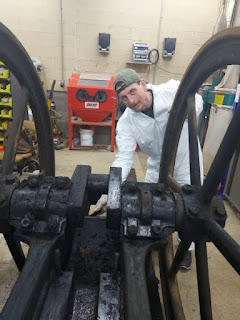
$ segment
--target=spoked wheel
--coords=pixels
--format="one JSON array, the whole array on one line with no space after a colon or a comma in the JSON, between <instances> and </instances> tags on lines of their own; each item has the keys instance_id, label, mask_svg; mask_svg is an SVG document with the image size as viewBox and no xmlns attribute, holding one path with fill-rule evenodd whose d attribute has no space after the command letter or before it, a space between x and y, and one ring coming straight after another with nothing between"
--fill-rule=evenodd
<instances>
[{"instance_id":1,"label":"spoked wheel","mask_svg":"<svg viewBox=\"0 0 240 320\"><path fill-rule=\"evenodd\" d=\"M191 186L187 192L194 194L191 203L187 203L188 218L189 223L188 228L178 230L182 240L174 256L172 246L169 242L167 247L160 250L160 268L164 303L167 319L185 319L178 290L176 277L180 264L193 240L195 243L195 249L199 299L201 319L212 319L211 301L208 268L206 242L211 241L239 274L240 272L240 247L235 241L223 228L225 212L223 207L218 207L217 215L224 219L217 222L213 217L213 208L216 198L217 188L226 169L240 141L240 108L235 113L202 187L201 185L195 109L195 94L203 82L215 71L229 64L240 64L240 28L236 27L224 31L212 37L198 52L189 66L184 75L175 98L169 118L166 130L162 154L159 181L165 184L175 191L184 191L173 178L174 165L178 143L185 119L188 117Z\"/></svg>"},{"instance_id":2,"label":"spoked wheel","mask_svg":"<svg viewBox=\"0 0 240 320\"><path fill-rule=\"evenodd\" d=\"M16 78L21 88L20 99L16 108L14 108L13 123L12 127L2 161L0 182L2 185L0 189L2 204L9 202L11 195L11 190L4 187L3 181L9 180L9 185L16 185L17 180L9 176L12 174L17 148L19 137L22 127L27 104L29 104L33 112L34 119L37 133L39 151L40 165L40 174L45 175L55 175L55 170L54 153L52 133L48 108L45 96L38 76L31 60L29 56L21 44L17 39L4 25L0 23L0 53L0 59L8 68ZM25 260L20 243L14 239L13 231L6 222L3 232L9 248L19 270L21 270ZM1 205L0 212L0 219L7 221L9 211L3 210Z\"/></svg>"}]
</instances>

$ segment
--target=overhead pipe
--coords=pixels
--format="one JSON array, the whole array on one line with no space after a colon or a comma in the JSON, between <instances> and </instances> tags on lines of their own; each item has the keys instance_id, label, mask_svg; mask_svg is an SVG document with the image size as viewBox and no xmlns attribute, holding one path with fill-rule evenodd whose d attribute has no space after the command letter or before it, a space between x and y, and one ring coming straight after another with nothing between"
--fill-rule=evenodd
<instances>
[{"instance_id":1,"label":"overhead pipe","mask_svg":"<svg viewBox=\"0 0 240 320\"><path fill-rule=\"evenodd\" d=\"M61 58L61 66L62 74L62 78L60 82L60 87L64 87L64 61L63 44L63 23L62 12L63 8L62 5L62 0L59 0L60 8L59 7L60 11L60 42Z\"/></svg>"}]
</instances>

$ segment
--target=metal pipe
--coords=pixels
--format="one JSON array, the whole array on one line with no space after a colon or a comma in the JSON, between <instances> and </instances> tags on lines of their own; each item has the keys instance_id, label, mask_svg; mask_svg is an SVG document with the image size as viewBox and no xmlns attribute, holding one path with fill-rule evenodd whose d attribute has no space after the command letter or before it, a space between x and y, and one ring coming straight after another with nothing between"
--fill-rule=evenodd
<instances>
[{"instance_id":1,"label":"metal pipe","mask_svg":"<svg viewBox=\"0 0 240 320\"><path fill-rule=\"evenodd\" d=\"M64 87L64 61L63 44L63 26L62 9L63 11L62 4L62 0L60 0L59 5L60 3L60 9L59 7L60 11L60 42L61 58L61 66L62 74L62 78L60 82L60 86L63 87Z\"/></svg>"},{"instance_id":2,"label":"metal pipe","mask_svg":"<svg viewBox=\"0 0 240 320\"><path fill-rule=\"evenodd\" d=\"M213 219L209 219L204 222L205 228L210 239L226 259L232 266L239 275L240 273L240 247L238 243Z\"/></svg>"},{"instance_id":3,"label":"metal pipe","mask_svg":"<svg viewBox=\"0 0 240 320\"><path fill-rule=\"evenodd\" d=\"M160 16L159 24L158 28L157 41L157 49L159 52L160 42L160 38L161 28L163 16L164 0L161 0ZM153 76L153 80L152 81L154 85L155 83L156 68L157 64L154 64Z\"/></svg>"},{"instance_id":4,"label":"metal pipe","mask_svg":"<svg viewBox=\"0 0 240 320\"><path fill-rule=\"evenodd\" d=\"M198 285L199 299L200 309L201 319L204 320L212 320L211 296L210 294L209 275L208 271L207 252L206 243L203 239L202 241L195 242L195 247L196 265L197 273Z\"/></svg>"},{"instance_id":5,"label":"metal pipe","mask_svg":"<svg viewBox=\"0 0 240 320\"><path fill-rule=\"evenodd\" d=\"M171 279L175 278L176 275L185 256L188 251L189 248L191 244L191 241L181 241L179 244L175 255L170 269L169 272L169 279Z\"/></svg>"},{"instance_id":6,"label":"metal pipe","mask_svg":"<svg viewBox=\"0 0 240 320\"><path fill-rule=\"evenodd\" d=\"M159 249L159 263L161 283L165 314L166 320L185 320L185 317L181 300L177 279L176 277L170 278L169 273L173 259L173 244L172 235L168 239L168 243L166 247Z\"/></svg>"},{"instance_id":7,"label":"metal pipe","mask_svg":"<svg viewBox=\"0 0 240 320\"><path fill-rule=\"evenodd\" d=\"M94 192L96 192L102 194L106 194L108 193L109 175L97 174L90 174L88 178L88 187L89 191Z\"/></svg>"},{"instance_id":8,"label":"metal pipe","mask_svg":"<svg viewBox=\"0 0 240 320\"><path fill-rule=\"evenodd\" d=\"M191 183L191 185L194 185L201 186L200 172L199 157L199 150L197 134L197 123L196 118L195 99L195 95L191 95L188 100L189 108L188 122L189 144L189 155Z\"/></svg>"}]
</instances>

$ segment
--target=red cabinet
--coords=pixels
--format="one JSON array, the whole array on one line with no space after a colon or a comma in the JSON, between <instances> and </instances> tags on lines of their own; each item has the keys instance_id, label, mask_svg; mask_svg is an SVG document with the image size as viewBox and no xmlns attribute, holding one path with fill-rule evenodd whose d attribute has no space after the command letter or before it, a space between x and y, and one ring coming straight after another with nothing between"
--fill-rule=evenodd
<instances>
[{"instance_id":1,"label":"red cabinet","mask_svg":"<svg viewBox=\"0 0 240 320\"><path fill-rule=\"evenodd\" d=\"M77 137L77 128L88 125L92 130L97 126L106 126L111 127L111 151L114 151L115 125L115 116L117 97L113 87L114 77L109 75L84 73L79 74L72 74L68 86L68 108L69 130L69 150L74 148L72 140ZM105 120L110 117L110 120Z\"/></svg>"}]
</instances>

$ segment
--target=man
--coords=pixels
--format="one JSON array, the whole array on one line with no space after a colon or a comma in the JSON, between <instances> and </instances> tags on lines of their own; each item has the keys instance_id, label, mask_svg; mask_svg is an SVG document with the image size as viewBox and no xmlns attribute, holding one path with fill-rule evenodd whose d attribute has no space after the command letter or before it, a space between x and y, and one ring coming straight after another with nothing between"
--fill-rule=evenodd
<instances>
[{"instance_id":1,"label":"man","mask_svg":"<svg viewBox=\"0 0 240 320\"><path fill-rule=\"evenodd\" d=\"M119 120L116 129L116 141L118 148L118 152L116 156L116 160L113 162L112 167L122 167L122 182L126 179L134 162L134 155L137 143L142 152L148 155L147 168L145 182L154 183L158 182L162 146L169 114L176 93L180 82L175 80L171 80L163 84L157 86L152 84L148 84L132 69L126 69L119 72L114 79L114 89L127 108ZM180 138L176 158L174 172L174 177L180 185L190 184L189 150L188 133L188 124L185 120ZM103 195L96 204L95 212L100 211L103 206L107 204L107 195ZM202 99L200 95L196 94L195 98L196 102L196 110L197 116L202 112ZM186 257L182 267L189 270L191 266L191 253L189 252ZM201 175L203 177L202 154L199 146L199 154Z\"/></svg>"}]
</instances>

